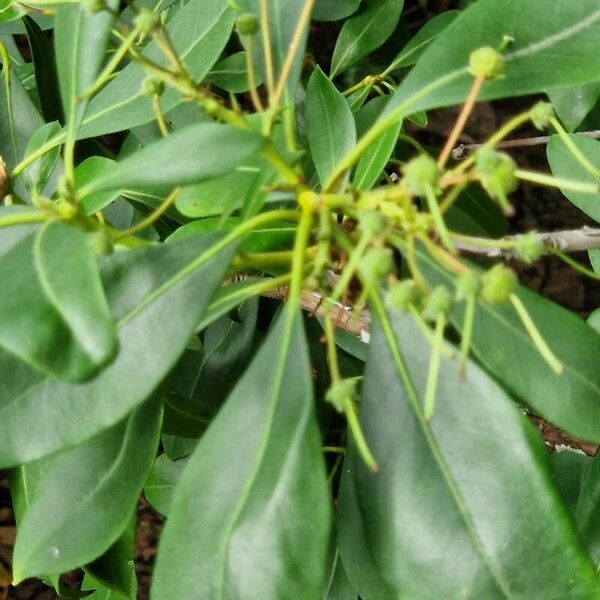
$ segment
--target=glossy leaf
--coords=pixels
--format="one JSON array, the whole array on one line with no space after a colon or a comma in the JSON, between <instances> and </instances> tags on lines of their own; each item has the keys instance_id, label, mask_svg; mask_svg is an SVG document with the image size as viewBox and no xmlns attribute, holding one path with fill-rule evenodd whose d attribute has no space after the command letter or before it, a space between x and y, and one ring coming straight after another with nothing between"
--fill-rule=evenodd
<instances>
[{"instance_id":1,"label":"glossy leaf","mask_svg":"<svg viewBox=\"0 0 600 600\"><path fill-rule=\"evenodd\" d=\"M316 0L312 15L313 19L320 21L335 21L343 19L354 13L358 8L360 6L361 0Z\"/></svg>"},{"instance_id":2,"label":"glossy leaf","mask_svg":"<svg viewBox=\"0 0 600 600\"><path fill-rule=\"evenodd\" d=\"M34 576L64 572L91 561L110 548L124 531L137 503L138 497L151 466L158 442L162 408L160 403L154 400L138 408L124 421L103 431L83 444L59 454L46 464L46 469L37 486L35 495L22 520L15 545L13 569L15 582Z\"/></svg>"},{"instance_id":3,"label":"glossy leaf","mask_svg":"<svg viewBox=\"0 0 600 600\"><path fill-rule=\"evenodd\" d=\"M369 470L353 452L347 465L364 527L364 543L379 575L396 597L438 598L443 597L511 598L520 596L540 600L551 596L569 598L600 598L600 588L592 565L551 482L544 447L530 423L494 381L474 364L469 364L466 381L460 378L458 359L442 358L435 413L429 424L423 417L421 401L428 370L430 346L415 323L409 318L396 313L375 318L361 399L361 425L381 468L377 474ZM417 397L410 397L403 383L404 364L417 389ZM344 565L350 576L356 567L342 550ZM364 600L382 597L368 590L358 589ZM523 570L524 555L530 566ZM340 512L345 510L343 497Z\"/></svg>"},{"instance_id":4,"label":"glossy leaf","mask_svg":"<svg viewBox=\"0 0 600 600\"><path fill-rule=\"evenodd\" d=\"M209 78L212 82L223 90L235 93L242 93L249 89L246 60L246 52L238 52L223 59L217 63L209 73ZM262 77L257 73L255 82L257 87L262 84Z\"/></svg>"},{"instance_id":5,"label":"glossy leaf","mask_svg":"<svg viewBox=\"0 0 600 600\"><path fill-rule=\"evenodd\" d=\"M43 192L58 162L60 153L60 147L56 146L31 164L22 174L23 182L30 195ZM55 121L44 125L34 133L25 147L24 154L26 156L32 153L57 134L61 128L59 122Z\"/></svg>"},{"instance_id":6,"label":"glossy leaf","mask_svg":"<svg viewBox=\"0 0 600 600\"><path fill-rule=\"evenodd\" d=\"M112 172L116 165L116 161L106 157L100 156L91 156L79 164L75 169L74 175L76 188L80 189L93 182L94 180ZM119 196L119 190L110 190L106 191L101 191L89 194L82 200L81 205L85 214L91 215L105 208Z\"/></svg>"},{"instance_id":7,"label":"glossy leaf","mask_svg":"<svg viewBox=\"0 0 600 600\"><path fill-rule=\"evenodd\" d=\"M120 161L111 169L94 178L85 189L85 195L98 191L128 188L134 188L138 191L152 191L169 189L180 185L191 184L222 175L233 169L260 149L264 142L263 138L256 133L226 125L200 123L175 132L164 138L145 147L138 152Z\"/></svg>"},{"instance_id":8,"label":"glossy leaf","mask_svg":"<svg viewBox=\"0 0 600 600\"><path fill-rule=\"evenodd\" d=\"M10 172L22 158L28 142L35 131L44 125L44 121L29 97L27 92L12 69L3 69L0 78L0 155L6 164L7 170ZM17 193L25 195L26 191L22 182L17 178L14 187Z\"/></svg>"},{"instance_id":9,"label":"glossy leaf","mask_svg":"<svg viewBox=\"0 0 600 600\"><path fill-rule=\"evenodd\" d=\"M323 600L358 600L357 595L345 571L339 554L339 550L336 548L330 571L323 595Z\"/></svg>"},{"instance_id":10,"label":"glossy leaf","mask_svg":"<svg viewBox=\"0 0 600 600\"><path fill-rule=\"evenodd\" d=\"M403 8L404 0L365 0L361 9L344 23L337 39L332 58L331 77L334 77L353 65L368 54L383 44L393 32L397 25Z\"/></svg>"},{"instance_id":11,"label":"glossy leaf","mask_svg":"<svg viewBox=\"0 0 600 600\"><path fill-rule=\"evenodd\" d=\"M584 119L596 104L600 97L600 83L592 83L587 85L570 88L549 91L549 97L558 116L568 130L573 131L578 128Z\"/></svg>"},{"instance_id":12,"label":"glossy leaf","mask_svg":"<svg viewBox=\"0 0 600 600\"><path fill-rule=\"evenodd\" d=\"M600 354L600 335L573 313L521 286L516 293L529 313L541 335L563 365L563 371L559 376L549 367L536 348L511 304L491 305L482 301L477 301L471 349L484 366L538 414L562 429L584 440L600 441L600 372L597 358ZM419 265L431 285L443 284L453 290L452 278L430 259L420 254ZM458 330L462 328L464 303L460 303L450 314L451 321Z\"/></svg>"},{"instance_id":13,"label":"glossy leaf","mask_svg":"<svg viewBox=\"0 0 600 600\"><path fill-rule=\"evenodd\" d=\"M91 575L110 590L133 600L137 597L137 580L134 563L135 549L135 539L137 520L137 509L134 509L134 513L131 517L123 533L103 554L85 567L85 572ZM143 467L147 469L147 462ZM156 449L156 443L152 447Z\"/></svg>"},{"instance_id":14,"label":"glossy leaf","mask_svg":"<svg viewBox=\"0 0 600 600\"><path fill-rule=\"evenodd\" d=\"M586 171L572 155L558 135L551 137L547 146L548 161L554 176L584 183L598 184L598 180ZM594 194L586 194L569 190L561 190L564 195L576 206L600 224L600 193ZM581 135L574 134L569 137L577 147L592 164L600 164L600 141Z\"/></svg>"},{"instance_id":15,"label":"glossy leaf","mask_svg":"<svg viewBox=\"0 0 600 600\"><path fill-rule=\"evenodd\" d=\"M186 459L176 460L170 460L166 454L162 454L156 459L144 488L144 495L153 508L164 516L168 515L169 508L175 487L180 479L182 473L187 461Z\"/></svg>"},{"instance_id":16,"label":"glossy leaf","mask_svg":"<svg viewBox=\"0 0 600 600\"><path fill-rule=\"evenodd\" d=\"M569 0L531 0L525 3L520 0L478 0L454 20L426 51L392 97L387 110L392 110L429 84L439 80L440 84L411 104L411 112L462 103L474 80L467 70L470 52L482 46L498 47L506 35L514 40L505 55L504 77L485 83L479 96L481 100L532 94L542 91L589 83L600 80L600 55L595 52L600 24L600 8L595 0L583 0L574 3ZM444 84L442 78L456 72L456 79Z\"/></svg>"},{"instance_id":17,"label":"glossy leaf","mask_svg":"<svg viewBox=\"0 0 600 600\"><path fill-rule=\"evenodd\" d=\"M583 469L581 479L581 483L575 509L575 523L583 538L587 546L593 561L596 565L600 564L600 520L598 508L600 504L600 462L597 456L592 459L587 460Z\"/></svg>"},{"instance_id":18,"label":"glossy leaf","mask_svg":"<svg viewBox=\"0 0 600 600\"><path fill-rule=\"evenodd\" d=\"M115 328L104 296L93 250L85 235L58 222L50 222L14 246L0 261L0 278L11 283L11 293L0 295L0 345L40 371L52 376L71 381L80 381L88 378L111 359L116 349Z\"/></svg>"},{"instance_id":19,"label":"glossy leaf","mask_svg":"<svg viewBox=\"0 0 600 600\"><path fill-rule=\"evenodd\" d=\"M47 122L57 121L62 122L64 118L61 103L56 63L54 55L54 48L36 21L28 16L24 16L23 21L26 30L35 71L35 79L43 116Z\"/></svg>"},{"instance_id":20,"label":"glossy leaf","mask_svg":"<svg viewBox=\"0 0 600 600\"><path fill-rule=\"evenodd\" d=\"M216 253L210 249L220 238L220 234L194 236L180 242L114 255L109 262L104 274L105 288L113 316L118 324L119 352L115 360L93 379L83 384L71 385L42 378L4 352L0 356L0 417L6 428L0 447L0 465L6 467L34 460L61 449L81 443L124 418L126 414L150 396L175 364L215 290L220 283L231 259L233 248L228 248ZM30 414L44 415L31 421Z\"/></svg>"},{"instance_id":21,"label":"glossy leaf","mask_svg":"<svg viewBox=\"0 0 600 600\"><path fill-rule=\"evenodd\" d=\"M118 0L110 0L106 3L109 10L92 11L86 3L82 2L57 4L55 14L54 45L60 90L64 115L67 121L80 121L87 102L82 101L81 97L94 82L102 65L111 30L114 20L114 12L118 7Z\"/></svg>"},{"instance_id":22,"label":"glossy leaf","mask_svg":"<svg viewBox=\"0 0 600 600\"><path fill-rule=\"evenodd\" d=\"M388 130L373 144L367 149L358 162L353 178L353 185L360 191L367 191L373 187L379 180L395 148L398 136L403 123L399 122Z\"/></svg>"},{"instance_id":23,"label":"glossy leaf","mask_svg":"<svg viewBox=\"0 0 600 600\"><path fill-rule=\"evenodd\" d=\"M425 25L417 32L397 55L386 70L390 72L397 69L410 66L415 64L426 49L452 22L461 13L457 10L448 10L437 15L425 23Z\"/></svg>"},{"instance_id":24,"label":"glossy leaf","mask_svg":"<svg viewBox=\"0 0 600 600\"><path fill-rule=\"evenodd\" d=\"M219 57L230 36L234 18L234 12L227 0L191 0L175 14L167 24L167 32L189 73L195 80L202 81ZM79 137L92 137L133 127L154 120L154 115L150 99L143 93L142 84L146 76L144 70L133 62L128 65L90 101L79 132ZM161 97L161 109L167 112L182 102L182 95L174 90L167 90ZM155 43L150 43L142 53L144 57L166 67L166 60Z\"/></svg>"},{"instance_id":25,"label":"glossy leaf","mask_svg":"<svg viewBox=\"0 0 600 600\"><path fill-rule=\"evenodd\" d=\"M305 116L309 147L320 180L323 185L332 173L342 157L352 149L356 142L356 129L352 113L345 98L318 67L314 71L308 83L305 104Z\"/></svg>"},{"instance_id":26,"label":"glossy leaf","mask_svg":"<svg viewBox=\"0 0 600 600\"><path fill-rule=\"evenodd\" d=\"M283 594L291 598L316 598L322 588L325 572L325 559L329 542L330 510L319 432L315 418L310 370L300 316L294 306L281 314L256 357L201 440L186 466L171 503L168 521L162 536L152 592L154 597L166 600L193 597L206 599L244 596L249 589L256 598L278 598Z\"/></svg>"}]
</instances>

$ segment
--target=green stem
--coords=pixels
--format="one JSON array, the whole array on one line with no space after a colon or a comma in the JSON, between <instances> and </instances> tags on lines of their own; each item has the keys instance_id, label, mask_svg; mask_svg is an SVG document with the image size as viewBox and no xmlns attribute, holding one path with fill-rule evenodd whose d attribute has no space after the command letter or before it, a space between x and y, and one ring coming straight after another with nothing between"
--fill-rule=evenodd
<instances>
[{"instance_id":1,"label":"green stem","mask_svg":"<svg viewBox=\"0 0 600 600\"><path fill-rule=\"evenodd\" d=\"M554 248L549 248L548 251L558 257L575 270L583 275L596 280L600 280L600 274L597 273L583 266L566 254L559 250Z\"/></svg>"},{"instance_id":2,"label":"green stem","mask_svg":"<svg viewBox=\"0 0 600 600\"><path fill-rule=\"evenodd\" d=\"M351 168L371 145L401 118L405 115L408 110L419 100L436 90L450 83L467 72L467 68L464 68L445 75L427 85L379 119L360 139L356 145L341 159L327 181L324 186L324 191L331 191L331 189L347 170Z\"/></svg>"},{"instance_id":3,"label":"green stem","mask_svg":"<svg viewBox=\"0 0 600 600\"><path fill-rule=\"evenodd\" d=\"M475 294L470 294L466 299L466 304L461 335L460 353L461 357L460 364L460 372L462 377L464 377L466 371L466 367L472 336L474 322L476 303L476 298Z\"/></svg>"},{"instance_id":4,"label":"green stem","mask_svg":"<svg viewBox=\"0 0 600 600\"><path fill-rule=\"evenodd\" d=\"M66 135L66 131L62 131L49 140L29 155L23 158L13 169L10 175L11 179L15 178L34 162L46 153L58 145L64 142Z\"/></svg>"},{"instance_id":5,"label":"green stem","mask_svg":"<svg viewBox=\"0 0 600 600\"><path fill-rule=\"evenodd\" d=\"M3 216L0 216L0 228L26 224L38 223L46 221L49 217L48 215L42 212L26 212Z\"/></svg>"},{"instance_id":6,"label":"green stem","mask_svg":"<svg viewBox=\"0 0 600 600\"><path fill-rule=\"evenodd\" d=\"M158 208L145 218L128 229L119 232L114 236L114 240L116 241L122 238L130 236L142 231L151 225L163 215L174 203L180 191L180 188L175 188L161 204Z\"/></svg>"},{"instance_id":7,"label":"green stem","mask_svg":"<svg viewBox=\"0 0 600 600\"><path fill-rule=\"evenodd\" d=\"M348 396L344 403L344 413L346 417L351 434L357 449L361 457L370 470L376 472L379 470L379 466L369 447L360 425L354 400Z\"/></svg>"},{"instance_id":8,"label":"green stem","mask_svg":"<svg viewBox=\"0 0 600 600\"><path fill-rule=\"evenodd\" d=\"M430 214L431 214L437 232L443 245L451 252L455 251L454 247L451 240L434 191L431 185L427 185L426 190L426 197Z\"/></svg>"},{"instance_id":9,"label":"green stem","mask_svg":"<svg viewBox=\"0 0 600 600\"><path fill-rule=\"evenodd\" d=\"M350 255L348 261L344 268L330 297L334 302L338 301L350 283L358 267L360 261L372 238L372 236L364 233Z\"/></svg>"},{"instance_id":10,"label":"green stem","mask_svg":"<svg viewBox=\"0 0 600 600\"><path fill-rule=\"evenodd\" d=\"M441 352L443 345L443 335L446 323L445 317L443 313L439 313L436 319L434 338L427 377L423 413L425 421L429 421L432 418L435 406L438 379L441 360Z\"/></svg>"},{"instance_id":11,"label":"green stem","mask_svg":"<svg viewBox=\"0 0 600 600\"><path fill-rule=\"evenodd\" d=\"M563 365L560 360L556 357L543 338L530 316L527 310L520 299L515 294L511 294L510 299L531 339L539 352L544 359L556 374L561 374L563 370Z\"/></svg>"},{"instance_id":12,"label":"green stem","mask_svg":"<svg viewBox=\"0 0 600 600\"><path fill-rule=\"evenodd\" d=\"M600 186L595 184L590 184L556 177L544 174L519 169L515 171L515 176L521 180L546 186L555 187L576 192L592 194L598 194L600 191Z\"/></svg>"}]
</instances>

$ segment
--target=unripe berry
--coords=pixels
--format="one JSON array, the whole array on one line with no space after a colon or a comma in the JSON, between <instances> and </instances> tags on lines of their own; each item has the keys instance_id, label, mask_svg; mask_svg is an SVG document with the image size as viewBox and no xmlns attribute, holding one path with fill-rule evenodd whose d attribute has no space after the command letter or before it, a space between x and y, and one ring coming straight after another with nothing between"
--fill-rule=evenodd
<instances>
[{"instance_id":1,"label":"unripe berry","mask_svg":"<svg viewBox=\"0 0 600 600\"><path fill-rule=\"evenodd\" d=\"M469 69L472 75L477 77L482 76L486 79L494 79L503 74L505 59L499 51L491 47L482 47L472 52L469 61Z\"/></svg>"},{"instance_id":2,"label":"unripe berry","mask_svg":"<svg viewBox=\"0 0 600 600\"><path fill-rule=\"evenodd\" d=\"M150 36L160 25L160 16L147 8L141 8L139 13L134 17L134 23L141 35Z\"/></svg>"},{"instance_id":3,"label":"unripe berry","mask_svg":"<svg viewBox=\"0 0 600 600\"><path fill-rule=\"evenodd\" d=\"M106 4L105 0L82 0L82 4L85 10L92 13L96 13L101 11L106 8Z\"/></svg>"},{"instance_id":4,"label":"unripe berry","mask_svg":"<svg viewBox=\"0 0 600 600\"><path fill-rule=\"evenodd\" d=\"M421 292L413 280L405 280L396 282L391 286L386 295L385 301L387 306L405 312L409 309L410 306L416 306L421 303L422 297Z\"/></svg>"},{"instance_id":5,"label":"unripe berry","mask_svg":"<svg viewBox=\"0 0 600 600\"><path fill-rule=\"evenodd\" d=\"M253 36L259 31L260 25L259 19L255 15L251 13L244 13L237 17L235 25L237 31L240 36Z\"/></svg>"},{"instance_id":6,"label":"unripe berry","mask_svg":"<svg viewBox=\"0 0 600 600\"><path fill-rule=\"evenodd\" d=\"M480 177L481 184L490 196L492 198L498 201L507 214L512 214L512 207L508 204L507 195L515 191L518 187L519 182L516 176L517 165L509 155L489 148L483 148L477 152L476 165L476 169Z\"/></svg>"},{"instance_id":7,"label":"unripe berry","mask_svg":"<svg viewBox=\"0 0 600 600\"><path fill-rule=\"evenodd\" d=\"M441 172L436 162L430 157L424 154L415 158L406 164L403 169L404 177L403 182L411 193L421 196L426 194L427 190L430 188L436 189Z\"/></svg>"},{"instance_id":8,"label":"unripe berry","mask_svg":"<svg viewBox=\"0 0 600 600\"><path fill-rule=\"evenodd\" d=\"M554 118L555 114L554 109L551 103L540 101L532 108L530 113L532 122L536 128L543 131L549 127L551 119Z\"/></svg>"},{"instance_id":9,"label":"unripe berry","mask_svg":"<svg viewBox=\"0 0 600 600\"><path fill-rule=\"evenodd\" d=\"M510 269L502 264L497 264L483 274L481 296L487 302L491 304L500 304L509 300L511 294L515 292L518 286L518 280L516 274Z\"/></svg>"},{"instance_id":10,"label":"unripe berry","mask_svg":"<svg viewBox=\"0 0 600 600\"><path fill-rule=\"evenodd\" d=\"M545 253L545 247L541 240L536 235L533 231L528 233L517 236L514 241L514 245L515 253L526 262L532 262L536 260Z\"/></svg>"},{"instance_id":11,"label":"unripe berry","mask_svg":"<svg viewBox=\"0 0 600 600\"><path fill-rule=\"evenodd\" d=\"M152 96L160 96L164 91L165 87L164 82L158 79L151 77L147 77L143 80L142 87L142 91L145 95Z\"/></svg>"},{"instance_id":12,"label":"unripe berry","mask_svg":"<svg viewBox=\"0 0 600 600\"><path fill-rule=\"evenodd\" d=\"M426 303L423 315L427 320L435 321L440 315L447 315L452 307L453 301L452 296L448 289L444 286L437 286L431 293L426 302Z\"/></svg>"},{"instance_id":13,"label":"unripe berry","mask_svg":"<svg viewBox=\"0 0 600 600\"><path fill-rule=\"evenodd\" d=\"M381 248L371 248L362 258L360 262L360 271L364 278L371 284L378 284L394 271L394 266L392 253L389 249Z\"/></svg>"},{"instance_id":14,"label":"unripe berry","mask_svg":"<svg viewBox=\"0 0 600 600\"><path fill-rule=\"evenodd\" d=\"M385 217L379 212L372 210L361 211L358 227L364 234L375 237L381 234L385 230L386 223Z\"/></svg>"}]
</instances>

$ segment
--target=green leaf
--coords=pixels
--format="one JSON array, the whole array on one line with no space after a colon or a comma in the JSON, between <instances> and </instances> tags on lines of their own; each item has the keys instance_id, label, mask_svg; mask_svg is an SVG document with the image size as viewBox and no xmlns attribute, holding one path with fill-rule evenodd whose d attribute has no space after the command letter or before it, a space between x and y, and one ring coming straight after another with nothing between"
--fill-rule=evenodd
<instances>
[{"instance_id":1,"label":"green leaf","mask_svg":"<svg viewBox=\"0 0 600 600\"><path fill-rule=\"evenodd\" d=\"M360 11L344 22L336 43L332 57L331 78L333 78L362 59L385 42L396 28L403 8L404 0L365 0Z\"/></svg>"},{"instance_id":2,"label":"green leaf","mask_svg":"<svg viewBox=\"0 0 600 600\"><path fill-rule=\"evenodd\" d=\"M0 265L0 279L10 283L12 293L0 295L0 345L43 373L69 381L81 381L87 379L111 359L116 349L115 329L104 295L92 247L84 234L59 222L49 222L16 245L1 258Z\"/></svg>"},{"instance_id":3,"label":"green leaf","mask_svg":"<svg viewBox=\"0 0 600 600\"><path fill-rule=\"evenodd\" d=\"M336 547L334 554L333 560L324 591L323 596L323 600L357 600L357 594L349 580L339 555L339 551Z\"/></svg>"},{"instance_id":4,"label":"green leaf","mask_svg":"<svg viewBox=\"0 0 600 600\"><path fill-rule=\"evenodd\" d=\"M550 137L547 147L547 155L549 164L553 174L557 177L598 185L598 180L586 171L572 155L558 135ZM600 193L594 194L586 194L569 190L561 189L562 193L577 207L600 224ZM600 164L600 141L578 134L571 134L570 138L580 151L589 159L592 164Z\"/></svg>"},{"instance_id":5,"label":"green leaf","mask_svg":"<svg viewBox=\"0 0 600 600\"><path fill-rule=\"evenodd\" d=\"M67 122L79 123L88 102L80 100L82 96L94 82L104 60L105 52L114 20L114 13L118 8L119 4L118 0L107 0L108 10L93 12L85 2L67 3L57 4L55 11L54 45L63 110Z\"/></svg>"},{"instance_id":6,"label":"green leaf","mask_svg":"<svg viewBox=\"0 0 600 600\"><path fill-rule=\"evenodd\" d=\"M346 18L355 12L358 8L360 6L361 0L316 0L312 16L313 19L319 21L336 21Z\"/></svg>"},{"instance_id":7,"label":"green leaf","mask_svg":"<svg viewBox=\"0 0 600 600\"><path fill-rule=\"evenodd\" d=\"M573 518L575 517L575 511L580 490L583 471L585 466L591 459L588 457L577 452L567 451L554 452L550 456L554 482L560 494L566 509Z\"/></svg>"},{"instance_id":8,"label":"green leaf","mask_svg":"<svg viewBox=\"0 0 600 600\"><path fill-rule=\"evenodd\" d=\"M600 308L594 311L588 318L587 323L599 333L600 333Z\"/></svg>"},{"instance_id":9,"label":"green leaf","mask_svg":"<svg viewBox=\"0 0 600 600\"><path fill-rule=\"evenodd\" d=\"M198 439L194 438L187 438L165 434L164 433L161 437L162 445L166 456L172 461L176 461L182 458L186 458L192 453L198 442Z\"/></svg>"},{"instance_id":10,"label":"green leaf","mask_svg":"<svg viewBox=\"0 0 600 600\"><path fill-rule=\"evenodd\" d=\"M33 104L27 92L12 69L3 69L0 78L0 155L6 164L9 173L21 159L28 142L35 131L44 125L44 120ZM26 191L21 180L17 178L14 187L19 195L25 195Z\"/></svg>"},{"instance_id":11,"label":"green leaf","mask_svg":"<svg viewBox=\"0 0 600 600\"><path fill-rule=\"evenodd\" d=\"M301 319L296 307L288 307L280 316L256 357L199 443L187 464L173 497L157 560L152 595L160 599L244 597L249 589L256 598L317 598L323 584L330 526L330 503L318 427L314 412L311 376Z\"/></svg>"},{"instance_id":12,"label":"green leaf","mask_svg":"<svg viewBox=\"0 0 600 600\"><path fill-rule=\"evenodd\" d=\"M600 54L596 53L598 32L600 27L600 8L595 0L530 0L526 3L519 0L478 0L453 21L426 51L392 97L386 111L390 111L430 84L438 82L436 86L411 104L410 112L463 103L474 79L467 70L471 51L484 46L498 47L506 35L514 40L505 55L505 76L485 83L479 96L480 100L519 96L565 87L594 82L600 80ZM445 78L451 73L454 77L450 83Z\"/></svg>"},{"instance_id":13,"label":"green leaf","mask_svg":"<svg viewBox=\"0 0 600 600\"><path fill-rule=\"evenodd\" d=\"M598 509L600 505L600 461L597 455L596 457L587 460L583 469L577 502L575 509L575 523L584 541L593 560L597 566L600 562L600 513Z\"/></svg>"},{"instance_id":14,"label":"green leaf","mask_svg":"<svg viewBox=\"0 0 600 600\"><path fill-rule=\"evenodd\" d=\"M230 36L235 14L227 0L190 0L167 24L166 29L176 51L194 80L202 81L219 57ZM92 137L126 129L152 121L154 117L150 98L145 95L142 86L147 73L137 64L133 62L128 65L90 101L80 129L78 133L79 137ZM179 92L169 89L161 97L161 107L164 113L182 103L183 98ZM167 66L166 60L160 49L152 42L142 51L142 56L163 66Z\"/></svg>"},{"instance_id":15,"label":"green leaf","mask_svg":"<svg viewBox=\"0 0 600 600\"><path fill-rule=\"evenodd\" d=\"M246 52L238 52L227 57L218 62L210 72L208 76L210 81L222 89L229 92L236 93L246 92L249 88L247 73L246 56ZM255 77L257 87L262 84L262 78L258 72Z\"/></svg>"},{"instance_id":16,"label":"green leaf","mask_svg":"<svg viewBox=\"0 0 600 600\"><path fill-rule=\"evenodd\" d=\"M85 567L85 572L111 590L133 600L137 597L137 581L134 563L135 551L135 541L137 514L137 510L135 509L122 535L112 544L108 550ZM151 449L156 449L156 442ZM143 464L144 468L147 469L147 464Z\"/></svg>"},{"instance_id":17,"label":"green leaf","mask_svg":"<svg viewBox=\"0 0 600 600\"><path fill-rule=\"evenodd\" d=\"M124 531L135 509L139 495L152 464L158 442L162 412L162 404L153 399L137 409L124 421L105 430L81 445L59 454L49 461L38 485L32 502L25 513L18 532L14 553L13 572L15 584L28 577L65 572L93 560L109 549Z\"/></svg>"},{"instance_id":18,"label":"green leaf","mask_svg":"<svg viewBox=\"0 0 600 600\"><path fill-rule=\"evenodd\" d=\"M43 116L47 122L57 121L63 122L64 118L62 109L54 50L52 45L38 24L30 16L26 16L22 19L26 29L33 62L35 69L35 78Z\"/></svg>"},{"instance_id":19,"label":"green leaf","mask_svg":"<svg viewBox=\"0 0 600 600\"><path fill-rule=\"evenodd\" d=\"M474 364L469 364L466 380L461 379L458 357L441 359L435 414L430 422L424 421L420 399L426 384L430 346L411 317L384 313L375 317L361 399L361 426L381 469L373 474L352 451L347 466L352 479L365 536L363 541L381 578L386 582L396 597L453 598L600 598L600 589L593 567L551 482L544 445L529 422L495 382ZM417 388L416 397L408 393L404 384L405 368ZM342 553L347 574L361 567L346 560L348 554ZM364 600L382 597L359 588ZM523 557L527 557L528 568L523 570ZM342 497L340 511L345 510Z\"/></svg>"},{"instance_id":20,"label":"green leaf","mask_svg":"<svg viewBox=\"0 0 600 600\"><path fill-rule=\"evenodd\" d=\"M321 184L326 182L343 156L353 148L356 142L356 129L352 113L345 98L324 74L318 66L313 72L307 87L305 106L305 117L309 147Z\"/></svg>"},{"instance_id":21,"label":"green leaf","mask_svg":"<svg viewBox=\"0 0 600 600\"><path fill-rule=\"evenodd\" d=\"M221 236L213 234L194 236L182 241L114 255L109 261L104 275L105 289L114 318L118 323L119 352L115 360L93 379L83 384L71 385L40 377L5 352L0 355L0 419L6 429L0 449L0 466L7 467L28 462L70 446L81 443L124 418L126 414L152 394L175 364L230 263L233 248L219 249L215 247ZM30 419L33 413L44 418Z\"/></svg>"},{"instance_id":22,"label":"green leaf","mask_svg":"<svg viewBox=\"0 0 600 600\"><path fill-rule=\"evenodd\" d=\"M230 126L211 123L200 123L177 131L118 162L113 169L103 172L93 179L81 192L83 197L94 192L127 188L134 188L138 191L152 191L169 189L179 185L191 184L222 175L232 170L260 149L264 142L264 138L254 132Z\"/></svg>"},{"instance_id":23,"label":"green leaf","mask_svg":"<svg viewBox=\"0 0 600 600\"><path fill-rule=\"evenodd\" d=\"M21 175L25 187L31 196L43 192L58 162L60 154L60 147L56 146L31 164ZM61 127L57 120L44 125L34 133L25 147L24 154L26 156L32 153L53 137L60 131Z\"/></svg>"},{"instance_id":24,"label":"green leaf","mask_svg":"<svg viewBox=\"0 0 600 600\"><path fill-rule=\"evenodd\" d=\"M568 130L573 131L579 127L584 119L596 104L600 97L600 83L594 83L586 85L555 90L550 91L548 95L558 116Z\"/></svg>"},{"instance_id":25,"label":"green leaf","mask_svg":"<svg viewBox=\"0 0 600 600\"><path fill-rule=\"evenodd\" d=\"M358 162L353 178L353 186L360 191L368 191L379 181L380 177L394 150L403 123L400 121L386 131L378 140L367 149Z\"/></svg>"},{"instance_id":26,"label":"green leaf","mask_svg":"<svg viewBox=\"0 0 600 600\"><path fill-rule=\"evenodd\" d=\"M182 473L188 459L170 460L166 454L162 454L156 459L144 488L144 495L153 508L164 516L168 515L169 508L174 490L181 477Z\"/></svg>"},{"instance_id":27,"label":"green leaf","mask_svg":"<svg viewBox=\"0 0 600 600\"><path fill-rule=\"evenodd\" d=\"M461 12L457 10L449 10L437 15L425 23L425 25L415 34L394 59L386 71L390 72L401 68L410 66L415 64L427 48L452 22Z\"/></svg>"},{"instance_id":28,"label":"green leaf","mask_svg":"<svg viewBox=\"0 0 600 600\"><path fill-rule=\"evenodd\" d=\"M523 287L519 287L517 294L531 316L538 330L553 352L564 366L563 372L558 376L540 355L511 304L492 305L477 300L471 348L484 366L538 414L562 429L582 439L600 442L600 372L597 358L600 354L600 335L573 313ZM453 277L423 254L419 252L418 263L431 286L442 284L453 290ZM463 324L464 302L454 308L450 316L453 325L460 331Z\"/></svg>"},{"instance_id":29,"label":"green leaf","mask_svg":"<svg viewBox=\"0 0 600 600\"><path fill-rule=\"evenodd\" d=\"M96 179L112 173L117 163L113 160L109 158L101 156L91 156L79 164L75 169L74 175L76 188L80 189L91 183ZM86 215L91 215L105 208L119 196L119 190L109 190L92 193L86 196L81 202L82 209Z\"/></svg>"}]
</instances>

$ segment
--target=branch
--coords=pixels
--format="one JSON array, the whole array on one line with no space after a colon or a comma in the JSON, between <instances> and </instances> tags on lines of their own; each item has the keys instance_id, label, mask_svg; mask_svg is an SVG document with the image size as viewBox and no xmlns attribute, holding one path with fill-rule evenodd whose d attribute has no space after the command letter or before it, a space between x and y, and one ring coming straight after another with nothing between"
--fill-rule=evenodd
<instances>
[{"instance_id":1,"label":"branch","mask_svg":"<svg viewBox=\"0 0 600 600\"><path fill-rule=\"evenodd\" d=\"M498 149L505 149L525 147L530 147L540 145L544 145L548 143L550 136L539 136L535 137L516 139L502 141L494 146ZM455 160L461 160L482 146L484 144L460 144L452 150L452 158ZM577 132L578 134L595 139L600 139L600 130L583 132Z\"/></svg>"},{"instance_id":2,"label":"branch","mask_svg":"<svg viewBox=\"0 0 600 600\"><path fill-rule=\"evenodd\" d=\"M584 225L581 229L559 231L555 232L535 233L535 237L546 246L549 250L554 249L567 253L583 251L600 248L600 228L592 228ZM490 257L515 256L514 250L508 248L495 248L485 247L485 241L490 242L481 237L482 245L477 244L478 238L472 238L474 243L457 240L453 240L453 244L458 250L473 254L481 255ZM501 242L511 242L522 236L520 234L515 236L507 236L498 240Z\"/></svg>"}]
</instances>

